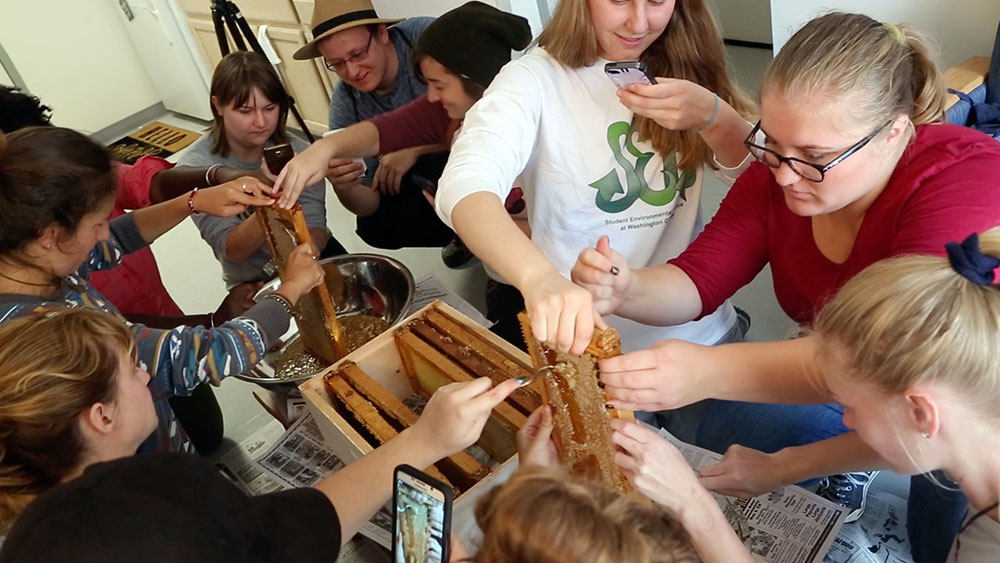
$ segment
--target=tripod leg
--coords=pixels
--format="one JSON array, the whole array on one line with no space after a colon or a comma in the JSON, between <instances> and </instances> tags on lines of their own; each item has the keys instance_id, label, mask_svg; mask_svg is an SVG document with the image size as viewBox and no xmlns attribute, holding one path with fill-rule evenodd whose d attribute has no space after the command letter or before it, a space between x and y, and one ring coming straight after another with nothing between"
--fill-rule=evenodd
<instances>
[{"instance_id":1,"label":"tripod leg","mask_svg":"<svg viewBox=\"0 0 1000 563\"><path fill-rule=\"evenodd\" d=\"M213 3L211 11L215 32L218 42L221 56L225 57L230 51L222 21L222 14L220 6Z\"/></svg>"}]
</instances>

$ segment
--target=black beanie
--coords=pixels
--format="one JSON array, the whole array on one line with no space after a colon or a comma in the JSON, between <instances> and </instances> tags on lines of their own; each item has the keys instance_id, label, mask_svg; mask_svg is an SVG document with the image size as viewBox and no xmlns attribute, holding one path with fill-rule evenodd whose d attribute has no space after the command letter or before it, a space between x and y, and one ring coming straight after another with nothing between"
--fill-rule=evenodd
<instances>
[{"instance_id":1,"label":"black beanie","mask_svg":"<svg viewBox=\"0 0 1000 563\"><path fill-rule=\"evenodd\" d=\"M511 60L511 51L524 49L531 40L531 29L526 19L477 1L471 1L440 16L423 32L417 43L416 54L430 56L452 72L466 77L483 86L488 86L504 64Z\"/></svg>"}]
</instances>

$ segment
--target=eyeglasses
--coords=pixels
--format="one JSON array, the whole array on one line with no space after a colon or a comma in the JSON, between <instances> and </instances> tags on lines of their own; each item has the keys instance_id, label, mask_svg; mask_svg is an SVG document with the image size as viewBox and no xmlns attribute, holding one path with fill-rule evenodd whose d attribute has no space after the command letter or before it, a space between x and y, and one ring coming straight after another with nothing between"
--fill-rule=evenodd
<instances>
[{"instance_id":1,"label":"eyeglasses","mask_svg":"<svg viewBox=\"0 0 1000 563\"><path fill-rule=\"evenodd\" d=\"M784 163L788 165L791 170L806 180L814 182L822 182L826 172L862 148L886 127L893 122L890 120L833 159L825 165L818 164L793 157L786 157L771 149L752 143L760 129L760 121L756 124L748 136L744 143L751 155L760 162L772 168L777 169Z\"/></svg>"},{"instance_id":2,"label":"eyeglasses","mask_svg":"<svg viewBox=\"0 0 1000 563\"><path fill-rule=\"evenodd\" d=\"M352 54L344 59L329 60L325 60L324 63L327 69L336 72L343 71L348 63L357 63L362 60L368 55L374 36L373 34L370 34L368 42L364 48Z\"/></svg>"}]
</instances>

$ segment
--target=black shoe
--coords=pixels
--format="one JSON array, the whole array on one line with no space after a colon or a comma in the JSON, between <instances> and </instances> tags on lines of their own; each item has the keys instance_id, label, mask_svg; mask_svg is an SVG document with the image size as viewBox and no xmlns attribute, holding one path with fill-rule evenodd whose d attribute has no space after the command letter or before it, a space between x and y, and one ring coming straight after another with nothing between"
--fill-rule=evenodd
<instances>
[{"instance_id":1,"label":"black shoe","mask_svg":"<svg viewBox=\"0 0 1000 563\"><path fill-rule=\"evenodd\" d=\"M474 256L472 252L467 248L460 238L456 237L441 249L441 257L443 262L448 268L455 269L460 268L471 260Z\"/></svg>"},{"instance_id":2,"label":"black shoe","mask_svg":"<svg viewBox=\"0 0 1000 563\"><path fill-rule=\"evenodd\" d=\"M867 495L870 485L880 471L867 471L829 476L822 480L816 494L826 499L846 507L849 511L845 519L845 523L854 522L861 517L866 506Z\"/></svg>"}]
</instances>

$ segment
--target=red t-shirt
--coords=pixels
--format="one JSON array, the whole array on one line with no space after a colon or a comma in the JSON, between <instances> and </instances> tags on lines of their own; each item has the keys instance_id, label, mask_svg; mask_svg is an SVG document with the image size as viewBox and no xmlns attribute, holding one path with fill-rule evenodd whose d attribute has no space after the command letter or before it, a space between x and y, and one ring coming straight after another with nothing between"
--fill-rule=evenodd
<instances>
[{"instance_id":1,"label":"red t-shirt","mask_svg":"<svg viewBox=\"0 0 1000 563\"><path fill-rule=\"evenodd\" d=\"M771 265L776 297L783 310L796 322L808 324L843 284L870 264L888 257L904 254L945 255L944 243L962 240L973 232L979 233L1000 224L1000 142L968 128L947 124L918 125L916 137L902 156L885 189L867 211L848 259L842 265L829 261L815 245L810 217L801 217L788 210L780 187L768 167L755 162L735 183L710 224L682 254L670 262L685 271L699 289L704 313L714 311L722 302L751 281L767 262Z\"/></svg>"},{"instance_id":2,"label":"red t-shirt","mask_svg":"<svg viewBox=\"0 0 1000 563\"><path fill-rule=\"evenodd\" d=\"M123 257L121 265L111 270L91 272L90 283L120 311L124 314L139 314L169 316L182 316L183 312L172 299L163 285L153 253L148 247ZM111 218L124 214L125 210L141 209L150 205L149 193L152 177L156 173L174 166L162 158L147 156L141 158L133 165L114 163L117 180L117 195Z\"/></svg>"}]
</instances>

